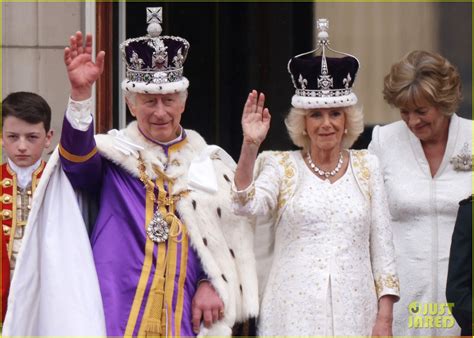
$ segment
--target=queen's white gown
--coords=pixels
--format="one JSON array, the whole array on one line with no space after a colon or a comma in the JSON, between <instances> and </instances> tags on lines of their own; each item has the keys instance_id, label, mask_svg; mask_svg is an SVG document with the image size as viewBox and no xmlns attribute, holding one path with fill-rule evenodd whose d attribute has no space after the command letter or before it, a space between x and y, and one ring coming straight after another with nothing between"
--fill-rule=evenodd
<instances>
[{"instance_id":1,"label":"queen's white gown","mask_svg":"<svg viewBox=\"0 0 474 338\"><path fill-rule=\"evenodd\" d=\"M276 223L269 231L274 231L274 255L262 298L258 330L260 336L349 335L370 336L376 318L378 298L384 295L398 295L398 283L389 217L383 182L379 172L377 158L364 152L350 151L351 163L344 175L333 184L316 176L306 165L300 152L265 153L259 157L259 175L249 188L241 192L234 191L235 199L234 208L237 213L251 215L274 214ZM357 155L358 162L353 161Z\"/></svg>"}]
</instances>

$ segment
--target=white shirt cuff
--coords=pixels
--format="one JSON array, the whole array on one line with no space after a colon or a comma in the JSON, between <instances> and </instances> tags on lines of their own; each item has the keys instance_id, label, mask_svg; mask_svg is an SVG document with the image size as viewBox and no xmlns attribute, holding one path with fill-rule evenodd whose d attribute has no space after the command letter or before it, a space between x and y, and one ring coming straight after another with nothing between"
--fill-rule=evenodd
<instances>
[{"instance_id":1,"label":"white shirt cuff","mask_svg":"<svg viewBox=\"0 0 474 338\"><path fill-rule=\"evenodd\" d=\"M82 101L75 101L69 98L68 106L66 112L66 117L68 121L74 129L82 131L86 131L90 126L93 120L92 113L91 115L92 107L92 98L87 99Z\"/></svg>"}]
</instances>

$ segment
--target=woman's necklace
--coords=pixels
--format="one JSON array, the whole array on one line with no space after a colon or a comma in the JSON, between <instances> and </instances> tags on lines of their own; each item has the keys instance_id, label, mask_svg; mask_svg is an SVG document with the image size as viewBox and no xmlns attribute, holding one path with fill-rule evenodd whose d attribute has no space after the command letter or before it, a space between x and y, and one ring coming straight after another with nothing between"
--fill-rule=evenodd
<instances>
[{"instance_id":1,"label":"woman's necklace","mask_svg":"<svg viewBox=\"0 0 474 338\"><path fill-rule=\"evenodd\" d=\"M335 168L333 170L329 171L325 171L316 166L312 160L310 153L311 152L308 152L306 157L309 165L310 167L317 175L322 176L329 178L330 176L334 176L338 173L342 166L343 162L343 155L342 150L339 155L339 159L337 164Z\"/></svg>"}]
</instances>

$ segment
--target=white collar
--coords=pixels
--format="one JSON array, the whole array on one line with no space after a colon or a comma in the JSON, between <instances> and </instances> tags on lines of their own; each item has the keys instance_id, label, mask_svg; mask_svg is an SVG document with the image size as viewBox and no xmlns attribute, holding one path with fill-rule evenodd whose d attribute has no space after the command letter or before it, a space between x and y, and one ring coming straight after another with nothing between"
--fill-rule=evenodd
<instances>
[{"instance_id":1,"label":"white collar","mask_svg":"<svg viewBox=\"0 0 474 338\"><path fill-rule=\"evenodd\" d=\"M28 167L21 167L17 166L14 162L7 158L8 163L11 169L16 173L17 179L17 185L22 189L26 188L31 182L32 180L32 175L35 170L39 167L41 163L41 159L40 159L34 164Z\"/></svg>"},{"instance_id":2,"label":"white collar","mask_svg":"<svg viewBox=\"0 0 474 338\"><path fill-rule=\"evenodd\" d=\"M183 129L180 125L180 132L179 136L178 136L174 139L170 141L166 142L153 141L160 145L163 146L168 146L178 142L182 140L184 135L183 134Z\"/></svg>"}]
</instances>

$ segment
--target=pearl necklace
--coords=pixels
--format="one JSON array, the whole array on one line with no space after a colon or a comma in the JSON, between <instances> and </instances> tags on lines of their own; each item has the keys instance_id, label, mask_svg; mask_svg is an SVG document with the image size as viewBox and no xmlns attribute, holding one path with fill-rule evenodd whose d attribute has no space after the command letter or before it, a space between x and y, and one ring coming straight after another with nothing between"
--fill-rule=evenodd
<instances>
[{"instance_id":1,"label":"pearl necklace","mask_svg":"<svg viewBox=\"0 0 474 338\"><path fill-rule=\"evenodd\" d=\"M308 152L306 157L309 165L314 172L320 176L324 176L329 179L329 176L334 176L338 173L342 166L343 162L343 154L341 150L338 162L336 166L333 170L329 171L325 171L321 169L315 165L311 158L310 152Z\"/></svg>"}]
</instances>

